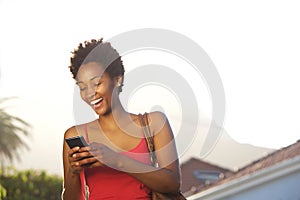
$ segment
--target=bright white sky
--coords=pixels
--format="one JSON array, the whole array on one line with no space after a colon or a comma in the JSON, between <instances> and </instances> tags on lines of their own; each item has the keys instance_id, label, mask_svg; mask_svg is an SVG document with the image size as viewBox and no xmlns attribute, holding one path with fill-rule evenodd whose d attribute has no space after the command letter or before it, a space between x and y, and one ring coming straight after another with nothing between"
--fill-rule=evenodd
<instances>
[{"instance_id":1,"label":"bright white sky","mask_svg":"<svg viewBox=\"0 0 300 200\"><path fill-rule=\"evenodd\" d=\"M0 18L1 22L0 41L0 91L0 97L17 96L19 99L12 100L8 111L17 115L32 124L31 152L24 152L22 166L44 168L54 172L59 173L61 169L60 162L62 138L65 130L74 124L72 107L74 83L68 70L70 52L76 47L79 42L90 39L103 37L107 39L124 32L140 28L159 28L172 30L184 35L199 44L213 61L221 77L225 91L226 99L226 117L223 127L235 141L271 148L280 148L296 142L300 137L299 115L300 111L300 77L300 36L300 6L298 1L268 1L264 0L244 1L180 1L113 1L34 1L0 0ZM198 107L209 115L211 104L204 96ZM36 166L29 163L36 159L50 161ZM132 63L135 57L127 57L128 63ZM155 63L160 64L166 61L156 59ZM151 58L144 64L151 64ZM135 58L142 58L138 54Z\"/></svg>"}]
</instances>

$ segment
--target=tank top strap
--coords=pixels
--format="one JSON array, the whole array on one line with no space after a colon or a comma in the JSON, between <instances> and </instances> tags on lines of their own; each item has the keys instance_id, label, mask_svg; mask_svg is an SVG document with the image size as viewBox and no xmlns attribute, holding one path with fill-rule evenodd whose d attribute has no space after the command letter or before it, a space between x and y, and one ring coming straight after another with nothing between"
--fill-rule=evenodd
<instances>
[{"instance_id":1,"label":"tank top strap","mask_svg":"<svg viewBox=\"0 0 300 200\"><path fill-rule=\"evenodd\" d=\"M86 198L86 184L85 173L83 169L80 173L81 187L81 200L85 200Z\"/></svg>"},{"instance_id":2,"label":"tank top strap","mask_svg":"<svg viewBox=\"0 0 300 200\"><path fill-rule=\"evenodd\" d=\"M83 126L84 128L85 138L87 142L88 144L89 142L89 138L87 130L87 124L84 124Z\"/></svg>"}]
</instances>

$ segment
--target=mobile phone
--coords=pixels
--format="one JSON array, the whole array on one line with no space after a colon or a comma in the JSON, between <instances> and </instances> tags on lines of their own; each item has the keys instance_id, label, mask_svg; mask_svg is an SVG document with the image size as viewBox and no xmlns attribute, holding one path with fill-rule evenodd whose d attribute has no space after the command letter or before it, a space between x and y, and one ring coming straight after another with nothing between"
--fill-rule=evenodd
<instances>
[{"instance_id":1,"label":"mobile phone","mask_svg":"<svg viewBox=\"0 0 300 200\"><path fill-rule=\"evenodd\" d=\"M83 136L74 136L76 137L66 138L65 140L69 147L72 148L77 147L75 146L82 147L89 146L87 142L85 140Z\"/></svg>"}]
</instances>

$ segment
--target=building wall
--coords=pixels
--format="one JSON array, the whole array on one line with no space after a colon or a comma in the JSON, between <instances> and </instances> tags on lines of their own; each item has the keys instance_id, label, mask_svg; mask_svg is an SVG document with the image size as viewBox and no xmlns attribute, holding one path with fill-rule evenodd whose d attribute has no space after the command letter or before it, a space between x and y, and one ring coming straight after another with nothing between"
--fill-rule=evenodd
<instances>
[{"instance_id":1,"label":"building wall","mask_svg":"<svg viewBox=\"0 0 300 200\"><path fill-rule=\"evenodd\" d=\"M259 185L247 190L248 191L243 191L237 194L235 194L229 197L223 198L220 200L253 200L251 199L260 200L266 200L270 199L271 200L300 200L300 171L293 173L277 179L265 183L261 185Z\"/></svg>"}]
</instances>

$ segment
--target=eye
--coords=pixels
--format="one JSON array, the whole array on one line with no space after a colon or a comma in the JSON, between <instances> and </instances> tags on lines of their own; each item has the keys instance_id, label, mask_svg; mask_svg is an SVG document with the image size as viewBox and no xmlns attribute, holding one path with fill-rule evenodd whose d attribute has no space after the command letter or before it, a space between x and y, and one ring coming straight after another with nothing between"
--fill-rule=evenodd
<instances>
[{"instance_id":1,"label":"eye","mask_svg":"<svg viewBox=\"0 0 300 200\"><path fill-rule=\"evenodd\" d=\"M100 86L102 82L99 82L94 85L96 86Z\"/></svg>"},{"instance_id":2,"label":"eye","mask_svg":"<svg viewBox=\"0 0 300 200\"><path fill-rule=\"evenodd\" d=\"M81 89L80 87L80 91L85 91L86 89L86 87L82 87Z\"/></svg>"}]
</instances>

